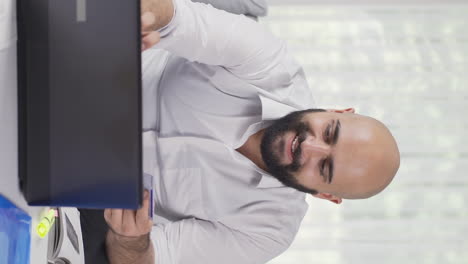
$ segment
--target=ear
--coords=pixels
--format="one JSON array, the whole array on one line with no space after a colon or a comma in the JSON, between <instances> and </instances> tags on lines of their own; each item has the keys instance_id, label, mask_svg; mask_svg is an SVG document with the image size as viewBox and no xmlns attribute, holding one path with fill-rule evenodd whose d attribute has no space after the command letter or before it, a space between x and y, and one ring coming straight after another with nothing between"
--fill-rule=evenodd
<instances>
[{"instance_id":1,"label":"ear","mask_svg":"<svg viewBox=\"0 0 468 264\"><path fill-rule=\"evenodd\" d=\"M319 193L312 196L321 199L329 200L330 201L337 204L341 204L342 203L342 199L339 197L335 196L331 194L325 193Z\"/></svg>"},{"instance_id":2,"label":"ear","mask_svg":"<svg viewBox=\"0 0 468 264\"><path fill-rule=\"evenodd\" d=\"M353 108L349 108L345 109L330 109L326 110L329 112L342 113L355 113L355 109Z\"/></svg>"}]
</instances>

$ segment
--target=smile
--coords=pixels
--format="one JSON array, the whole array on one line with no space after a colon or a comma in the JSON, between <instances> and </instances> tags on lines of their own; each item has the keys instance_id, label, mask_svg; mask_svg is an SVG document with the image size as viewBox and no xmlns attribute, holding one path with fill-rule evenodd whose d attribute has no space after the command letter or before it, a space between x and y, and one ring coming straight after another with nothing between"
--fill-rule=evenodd
<instances>
[{"instance_id":1,"label":"smile","mask_svg":"<svg viewBox=\"0 0 468 264\"><path fill-rule=\"evenodd\" d=\"M294 135L290 141L289 145L288 143L288 148L285 148L290 151L287 151L289 160L290 164L291 162L292 164L293 160L294 155L293 155L299 144L299 137L298 135Z\"/></svg>"},{"instance_id":2,"label":"smile","mask_svg":"<svg viewBox=\"0 0 468 264\"><path fill-rule=\"evenodd\" d=\"M292 154L294 153L298 145L298 140L299 142L298 138L299 140L298 136L296 136L293 141L292 143L291 150Z\"/></svg>"}]
</instances>

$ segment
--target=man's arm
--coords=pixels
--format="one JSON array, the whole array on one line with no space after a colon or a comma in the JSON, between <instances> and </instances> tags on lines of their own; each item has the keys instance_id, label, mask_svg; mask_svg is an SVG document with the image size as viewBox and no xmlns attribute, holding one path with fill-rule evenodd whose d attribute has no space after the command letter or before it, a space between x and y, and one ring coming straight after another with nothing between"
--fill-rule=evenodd
<instances>
[{"instance_id":1,"label":"man's arm","mask_svg":"<svg viewBox=\"0 0 468 264\"><path fill-rule=\"evenodd\" d=\"M110 228L106 238L106 248L110 264L131 264L135 263L144 264L155 264L155 258L154 249L151 242L149 233L151 232L152 226L152 222L148 215L149 205L149 195L146 191L142 207L136 211L132 210L114 209L106 209L104 213L104 217Z\"/></svg>"},{"instance_id":2,"label":"man's arm","mask_svg":"<svg viewBox=\"0 0 468 264\"><path fill-rule=\"evenodd\" d=\"M156 263L163 264L250 264L266 263L274 257L278 255L286 249L292 239L293 235L283 228L277 229L279 227L278 223L265 224L264 217L257 219L255 215L244 215L246 216L235 215L235 221L245 217L238 226L244 230L238 230L220 222L214 221L207 221L199 219L184 219L180 221L157 225L153 227L151 234L152 241L156 252ZM268 230L271 226L276 229ZM291 236L291 240L286 238Z\"/></svg>"},{"instance_id":3,"label":"man's arm","mask_svg":"<svg viewBox=\"0 0 468 264\"><path fill-rule=\"evenodd\" d=\"M288 83L295 74L299 71L300 67L292 58L286 47L286 43L276 37L262 25L241 15L234 15L205 4L192 2L187 0L173 0L174 14L169 24L160 29L161 40L154 47L164 49L175 55L204 64L221 66L240 78L253 84L260 88L269 88L272 83L277 84L278 80Z\"/></svg>"}]
</instances>

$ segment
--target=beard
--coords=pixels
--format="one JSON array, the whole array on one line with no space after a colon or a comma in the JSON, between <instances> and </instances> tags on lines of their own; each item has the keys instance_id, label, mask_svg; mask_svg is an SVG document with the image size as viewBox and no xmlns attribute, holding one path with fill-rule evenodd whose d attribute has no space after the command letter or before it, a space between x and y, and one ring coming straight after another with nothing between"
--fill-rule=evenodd
<instances>
[{"instance_id":1,"label":"beard","mask_svg":"<svg viewBox=\"0 0 468 264\"><path fill-rule=\"evenodd\" d=\"M297 172L301 166L300 162L301 152L300 144L305 140L308 133L310 133L309 126L303 121L305 114L316 112L326 112L322 109L310 109L293 112L275 121L270 127L266 128L260 145L262 157L268 172L271 174L287 186L289 186L305 192L316 192L298 184L296 179L291 173ZM285 149L286 145L287 145L284 137L287 132L292 132L298 136L298 144L292 156L293 160L290 164L281 164L281 158L285 151L290 151Z\"/></svg>"}]
</instances>

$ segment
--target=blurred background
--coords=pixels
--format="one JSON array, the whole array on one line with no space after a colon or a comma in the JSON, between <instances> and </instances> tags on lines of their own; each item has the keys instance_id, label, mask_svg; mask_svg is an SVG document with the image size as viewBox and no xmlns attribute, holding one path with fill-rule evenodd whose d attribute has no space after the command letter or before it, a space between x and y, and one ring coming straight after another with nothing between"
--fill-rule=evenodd
<instances>
[{"instance_id":1,"label":"blurred background","mask_svg":"<svg viewBox=\"0 0 468 264\"><path fill-rule=\"evenodd\" d=\"M339 206L326 201L309 198L310 207L299 233L290 249L268 264L303 264L307 263L330 264L411 263L468 264L468 20L468 0L458 1L410 0L404 1L378 0L269 0L269 14L259 20L278 36L286 40L297 59L305 68L311 88L315 91L316 105L326 108L342 108L355 107L358 113L373 116L387 124L399 143L402 158L401 167L393 183L382 194L367 200L346 200Z\"/></svg>"}]
</instances>

